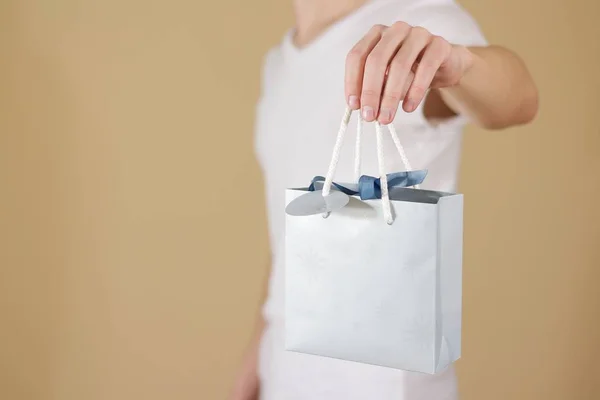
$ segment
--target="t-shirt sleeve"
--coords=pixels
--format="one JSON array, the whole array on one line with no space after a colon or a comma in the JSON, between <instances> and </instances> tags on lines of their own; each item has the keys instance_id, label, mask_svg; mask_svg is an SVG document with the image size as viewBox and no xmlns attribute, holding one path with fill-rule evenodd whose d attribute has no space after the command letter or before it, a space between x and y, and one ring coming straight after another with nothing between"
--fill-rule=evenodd
<instances>
[{"instance_id":1,"label":"t-shirt sleeve","mask_svg":"<svg viewBox=\"0 0 600 400\"><path fill-rule=\"evenodd\" d=\"M488 43L477 22L465 9L453 0L421 0L405 13L403 20L413 26L420 26L425 28L433 34L442 37L452 44L467 46L486 46ZM404 113L399 110L402 115L398 123L414 125L432 125L426 119L423 113L423 101L413 113ZM460 115L440 122L436 126L452 125L456 124L461 125L467 124L468 120L465 116Z\"/></svg>"}]
</instances>

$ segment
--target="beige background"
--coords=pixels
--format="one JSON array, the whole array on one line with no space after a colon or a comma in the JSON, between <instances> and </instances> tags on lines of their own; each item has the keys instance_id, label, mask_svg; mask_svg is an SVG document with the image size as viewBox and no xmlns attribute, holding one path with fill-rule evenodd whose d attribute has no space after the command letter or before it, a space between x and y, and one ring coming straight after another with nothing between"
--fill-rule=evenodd
<instances>
[{"instance_id":1,"label":"beige background","mask_svg":"<svg viewBox=\"0 0 600 400\"><path fill-rule=\"evenodd\" d=\"M293 18L287 1L164 1L4 0L0 2L0 398L14 400L224 399L237 363L250 334L266 272L267 247L261 178L251 150L253 115L262 53L278 40ZM466 229L464 355L458 367L464 400L591 400L600 398L600 289L599 177L600 159L599 2L580 0L464 0L492 42L509 45L523 55L539 83L542 109L534 125L502 132L486 132L470 127L466 136L461 189L466 195ZM245 177L236 188L216 175Z\"/></svg>"}]
</instances>

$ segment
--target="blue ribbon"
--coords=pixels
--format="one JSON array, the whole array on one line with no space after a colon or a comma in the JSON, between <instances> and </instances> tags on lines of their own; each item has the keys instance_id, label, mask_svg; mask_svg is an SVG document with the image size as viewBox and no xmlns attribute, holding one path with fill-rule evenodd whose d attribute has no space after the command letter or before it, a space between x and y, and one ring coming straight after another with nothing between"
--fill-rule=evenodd
<instances>
[{"instance_id":1,"label":"blue ribbon","mask_svg":"<svg viewBox=\"0 0 600 400\"><path fill-rule=\"evenodd\" d=\"M364 175L359 178L358 191L353 190L334 182L331 184L340 191L348 195L360 195L361 200L377 199L381 199L381 187L380 178L376 178L371 176ZM417 170L415 171L407 171L391 173L386 175L388 180L388 188L399 187L410 187L422 183L427 174L427 170ZM315 183L325 181L325 177L317 176L312 179L308 191L315 191Z\"/></svg>"}]
</instances>

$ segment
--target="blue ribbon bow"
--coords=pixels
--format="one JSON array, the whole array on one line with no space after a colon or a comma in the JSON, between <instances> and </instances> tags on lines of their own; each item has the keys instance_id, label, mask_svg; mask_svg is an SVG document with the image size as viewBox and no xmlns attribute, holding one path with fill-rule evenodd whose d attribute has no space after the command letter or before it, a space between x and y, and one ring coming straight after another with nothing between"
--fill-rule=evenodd
<instances>
[{"instance_id":1,"label":"blue ribbon bow","mask_svg":"<svg viewBox=\"0 0 600 400\"><path fill-rule=\"evenodd\" d=\"M361 200L377 199L381 199L381 187L380 178L376 178L371 176L364 175L359 178L358 187L358 191L350 189L337 183L333 182L332 185L340 191L348 195L355 195L359 193ZM386 175L388 180L388 188L399 187L410 187L422 183L427 174L427 170L417 170L415 171L407 171L391 173ZM315 191L315 183L325 181L325 177L317 176L313 178L308 190Z\"/></svg>"}]
</instances>

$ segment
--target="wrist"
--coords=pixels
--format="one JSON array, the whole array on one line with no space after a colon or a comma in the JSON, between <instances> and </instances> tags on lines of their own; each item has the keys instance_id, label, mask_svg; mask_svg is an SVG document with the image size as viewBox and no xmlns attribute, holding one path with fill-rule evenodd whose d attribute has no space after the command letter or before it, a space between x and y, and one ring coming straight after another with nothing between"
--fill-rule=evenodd
<instances>
[{"instance_id":1,"label":"wrist","mask_svg":"<svg viewBox=\"0 0 600 400\"><path fill-rule=\"evenodd\" d=\"M468 82L470 76L475 68L478 61L477 56L471 49L465 46L454 45L459 55L460 64L461 76L456 85L459 86L463 84L467 81Z\"/></svg>"}]
</instances>

